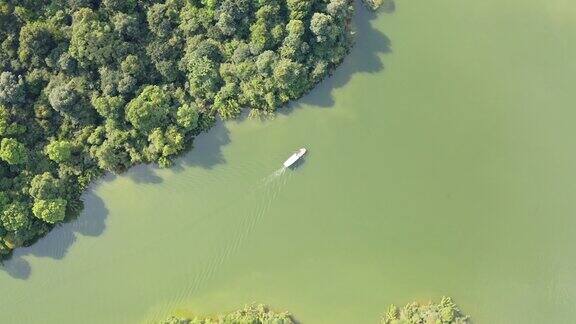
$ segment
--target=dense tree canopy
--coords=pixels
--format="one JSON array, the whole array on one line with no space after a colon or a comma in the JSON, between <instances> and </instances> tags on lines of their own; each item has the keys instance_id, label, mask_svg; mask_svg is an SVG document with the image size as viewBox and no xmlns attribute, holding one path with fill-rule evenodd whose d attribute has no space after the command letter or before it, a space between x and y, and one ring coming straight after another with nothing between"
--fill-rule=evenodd
<instances>
[{"instance_id":1,"label":"dense tree canopy","mask_svg":"<svg viewBox=\"0 0 576 324\"><path fill-rule=\"evenodd\" d=\"M217 115L226 118L237 116L242 109L250 109L253 115L270 114L290 100L297 99L329 73L344 58L351 44L350 20L352 11L351 0L40 0L36 1L0 0L0 255L7 255L13 248L31 243L58 223L74 217L81 209L80 193L104 171L120 172L137 163L155 163L169 167L175 157L191 145L194 136L212 125Z\"/></svg>"},{"instance_id":2,"label":"dense tree canopy","mask_svg":"<svg viewBox=\"0 0 576 324\"><path fill-rule=\"evenodd\" d=\"M461 313L450 297L443 297L439 303L435 303L421 304L414 302L407 304L401 309L394 305L390 305L386 313L383 317L381 323L384 324L424 324L428 323L445 324L465 324L470 323L469 317Z\"/></svg>"}]
</instances>

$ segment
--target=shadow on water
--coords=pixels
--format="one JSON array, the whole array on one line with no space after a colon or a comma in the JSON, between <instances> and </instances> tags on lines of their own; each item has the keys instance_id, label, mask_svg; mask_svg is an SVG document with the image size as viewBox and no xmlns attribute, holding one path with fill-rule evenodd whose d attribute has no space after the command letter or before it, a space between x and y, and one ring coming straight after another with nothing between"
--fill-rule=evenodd
<instances>
[{"instance_id":1,"label":"shadow on water","mask_svg":"<svg viewBox=\"0 0 576 324\"><path fill-rule=\"evenodd\" d=\"M229 143L230 143L229 131L222 120L218 119L213 127L207 132L201 134L194 139L193 148L189 153L176 160L173 166L174 170L179 171L183 170L187 167L194 166L210 169L216 165L226 162L222 153L222 147Z\"/></svg>"},{"instance_id":2,"label":"shadow on water","mask_svg":"<svg viewBox=\"0 0 576 324\"><path fill-rule=\"evenodd\" d=\"M84 209L79 217L67 223L59 225L42 238L30 246L16 249L13 253L12 257L4 262L0 269L16 279L26 280L31 274L31 267L28 261L23 257L30 256L49 258L59 260L65 257L69 249L76 240L78 234L85 236L99 236L105 231L105 220L108 214L108 210L105 205L103 200L94 193L93 189L90 189L81 196L84 203Z\"/></svg>"},{"instance_id":3,"label":"shadow on water","mask_svg":"<svg viewBox=\"0 0 576 324\"><path fill-rule=\"evenodd\" d=\"M278 111L283 114L288 114L295 109L306 105L317 106L326 108L334 105L333 91L346 85L355 73L375 73L384 70L384 65L379 55L391 53L391 41L385 34L373 27L371 22L376 19L380 13L393 13L395 9L395 3L391 0L386 0L383 6L378 13L373 12L365 8L359 1L355 2L355 13L353 21L355 36L355 43L350 52L344 59L341 65L336 69L332 75L317 85L307 94L302 98L290 104L285 108Z\"/></svg>"},{"instance_id":4,"label":"shadow on water","mask_svg":"<svg viewBox=\"0 0 576 324\"><path fill-rule=\"evenodd\" d=\"M141 184L157 184L162 182L164 178L162 178L156 174L157 166L153 165L147 165L141 164L143 165L138 165L131 168L126 172L126 176L136 183Z\"/></svg>"},{"instance_id":5,"label":"shadow on water","mask_svg":"<svg viewBox=\"0 0 576 324\"><path fill-rule=\"evenodd\" d=\"M395 12L396 8L396 4L395 4L394 0L384 0L380 9L381 10L386 13L390 14Z\"/></svg>"},{"instance_id":6,"label":"shadow on water","mask_svg":"<svg viewBox=\"0 0 576 324\"><path fill-rule=\"evenodd\" d=\"M306 160L306 156L303 156L287 168L288 169L292 171L294 171L301 168L304 163L305 165Z\"/></svg>"},{"instance_id":7,"label":"shadow on water","mask_svg":"<svg viewBox=\"0 0 576 324\"><path fill-rule=\"evenodd\" d=\"M279 114L288 114L295 109L307 105L323 107L330 107L334 105L333 91L346 85L355 73L375 73L384 69L380 55L391 52L390 39L372 26L371 22L377 17L377 13L373 13L355 1L355 16L353 21L354 25L356 43L349 54L331 76L320 83L309 93L299 100L280 110ZM72 244L76 241L78 234L86 236L98 236L104 232L106 218L109 212L102 199L95 195L94 191L89 189L83 196L84 210L78 218L70 222L57 227L30 247L19 248L15 250L12 257L4 262L0 269L16 279L27 279L31 274L31 267L24 257L29 255L57 259L64 258ZM188 167L193 166L210 169L219 164L225 163L225 159L222 153L222 148L230 142L229 131L220 119L208 132L198 135L194 142L194 148L187 154L176 160L172 169L178 172ZM129 170L127 175L136 183L153 184L162 182L162 178L156 174L157 167L148 165L140 165ZM395 5L393 0L386 0L380 12L391 13L395 11ZM305 163L305 159L301 159L290 169L298 169ZM101 181L110 181L115 177L109 174ZM239 120L247 118L245 113Z\"/></svg>"}]
</instances>

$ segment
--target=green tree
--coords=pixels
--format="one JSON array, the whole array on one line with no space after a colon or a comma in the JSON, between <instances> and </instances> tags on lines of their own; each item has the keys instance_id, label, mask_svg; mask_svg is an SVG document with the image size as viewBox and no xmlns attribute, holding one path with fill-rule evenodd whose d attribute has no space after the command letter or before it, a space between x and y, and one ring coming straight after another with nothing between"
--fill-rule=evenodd
<instances>
[{"instance_id":1,"label":"green tree","mask_svg":"<svg viewBox=\"0 0 576 324\"><path fill-rule=\"evenodd\" d=\"M304 54L307 49L308 44L305 45L303 38L305 31L305 27L303 21L299 20L290 20L286 26L287 35L283 41L283 43L280 49L280 54L283 58L287 58L300 61Z\"/></svg>"},{"instance_id":2,"label":"green tree","mask_svg":"<svg viewBox=\"0 0 576 324\"><path fill-rule=\"evenodd\" d=\"M100 20L97 14L89 8L81 8L74 14L72 26L72 35L70 43L70 54L79 61L81 65L86 66L93 64L98 65L103 65L122 53L122 45L112 31L112 27L105 22Z\"/></svg>"},{"instance_id":3,"label":"green tree","mask_svg":"<svg viewBox=\"0 0 576 324\"><path fill-rule=\"evenodd\" d=\"M62 185L60 180L53 177L51 173L45 171L44 173L36 175L32 180L30 184L29 194L33 197L37 199L52 199L56 198L60 196L62 192Z\"/></svg>"},{"instance_id":4,"label":"green tree","mask_svg":"<svg viewBox=\"0 0 576 324\"><path fill-rule=\"evenodd\" d=\"M415 324L426 323L449 324L465 324L469 323L469 317L461 313L457 307L449 297L443 297L439 304L431 303L422 305L414 302L406 304L402 309L400 309L394 305L390 306L380 322L383 324Z\"/></svg>"},{"instance_id":5,"label":"green tree","mask_svg":"<svg viewBox=\"0 0 576 324\"><path fill-rule=\"evenodd\" d=\"M50 159L58 163L66 162L70 160L72 154L73 144L68 141L64 140L54 140L49 143L46 147L46 153Z\"/></svg>"},{"instance_id":6,"label":"green tree","mask_svg":"<svg viewBox=\"0 0 576 324\"><path fill-rule=\"evenodd\" d=\"M293 62L287 59L281 59L274 69L273 75L280 89L282 89L285 96L289 99L295 99L303 94L307 84L307 74L305 68L299 63Z\"/></svg>"},{"instance_id":7,"label":"green tree","mask_svg":"<svg viewBox=\"0 0 576 324\"><path fill-rule=\"evenodd\" d=\"M33 214L38 218L50 224L54 224L61 221L65 218L66 212L67 201L60 198L45 200L36 200L33 205L32 210Z\"/></svg>"},{"instance_id":8,"label":"green tree","mask_svg":"<svg viewBox=\"0 0 576 324\"><path fill-rule=\"evenodd\" d=\"M176 117L177 124L185 130L188 131L196 128L198 123L198 112L196 106L193 104L184 104L179 107L177 111L177 119Z\"/></svg>"},{"instance_id":9,"label":"green tree","mask_svg":"<svg viewBox=\"0 0 576 324\"><path fill-rule=\"evenodd\" d=\"M289 11L289 15L290 19L296 19L301 20L305 18L310 15L311 11L314 1L312 0L287 0L287 6Z\"/></svg>"},{"instance_id":10,"label":"green tree","mask_svg":"<svg viewBox=\"0 0 576 324\"><path fill-rule=\"evenodd\" d=\"M139 96L130 101L126 107L126 120L130 122L135 128L144 133L148 133L155 128L165 126L167 122L171 104L170 96L158 86L146 86L140 94Z\"/></svg>"},{"instance_id":11,"label":"green tree","mask_svg":"<svg viewBox=\"0 0 576 324\"><path fill-rule=\"evenodd\" d=\"M29 226L30 222L29 213L29 207L25 203L21 202L14 202L5 206L1 214L0 219L4 228L10 231L20 231L25 229Z\"/></svg>"},{"instance_id":12,"label":"green tree","mask_svg":"<svg viewBox=\"0 0 576 324\"><path fill-rule=\"evenodd\" d=\"M12 121L11 114L5 107L0 105L0 136L9 136L22 134L26 129L24 126Z\"/></svg>"},{"instance_id":13,"label":"green tree","mask_svg":"<svg viewBox=\"0 0 576 324\"><path fill-rule=\"evenodd\" d=\"M319 42L324 42L332 40L336 35L338 29L335 27L333 17L327 14L321 13L314 13L311 20L310 29L315 36L316 34L316 40Z\"/></svg>"},{"instance_id":14,"label":"green tree","mask_svg":"<svg viewBox=\"0 0 576 324\"><path fill-rule=\"evenodd\" d=\"M151 6L146 13L148 25L151 32L160 37L166 37L170 35L173 30L179 23L179 11L181 7L178 0L168 0L164 3L157 3Z\"/></svg>"},{"instance_id":15,"label":"green tree","mask_svg":"<svg viewBox=\"0 0 576 324\"><path fill-rule=\"evenodd\" d=\"M18 54L21 61L32 66L40 66L44 65L44 60L48 55L57 45L57 38L55 29L47 23L42 21L36 21L25 25L21 28L19 36L19 50Z\"/></svg>"},{"instance_id":16,"label":"green tree","mask_svg":"<svg viewBox=\"0 0 576 324\"><path fill-rule=\"evenodd\" d=\"M11 138L3 138L0 143L0 158L5 161L9 164L13 165L17 165L22 164L26 162L28 158L28 151L24 145L15 139Z\"/></svg>"},{"instance_id":17,"label":"green tree","mask_svg":"<svg viewBox=\"0 0 576 324\"><path fill-rule=\"evenodd\" d=\"M102 4L109 10L113 12L130 12L134 10L136 6L136 0L102 0Z\"/></svg>"},{"instance_id":18,"label":"green tree","mask_svg":"<svg viewBox=\"0 0 576 324\"><path fill-rule=\"evenodd\" d=\"M5 104L18 104L24 102L25 98L24 83L21 77L18 77L11 72L5 71L0 74L0 105Z\"/></svg>"},{"instance_id":19,"label":"green tree","mask_svg":"<svg viewBox=\"0 0 576 324\"><path fill-rule=\"evenodd\" d=\"M219 88L222 80L219 74L218 63L211 60L205 57L198 58L195 58L188 62L187 66L188 68L188 78L190 86L190 94L197 98L212 100Z\"/></svg>"},{"instance_id":20,"label":"green tree","mask_svg":"<svg viewBox=\"0 0 576 324\"><path fill-rule=\"evenodd\" d=\"M96 96L92 98L91 102L97 112L104 118L109 119L118 120L122 114L125 103L123 98L120 96L102 96L100 97Z\"/></svg>"},{"instance_id":21,"label":"green tree","mask_svg":"<svg viewBox=\"0 0 576 324\"><path fill-rule=\"evenodd\" d=\"M120 12L111 17L111 22L114 28L114 30L123 40L128 41L133 41L142 35L142 29L144 27L139 18L138 15L132 14L126 14ZM120 0L118 1L124 1Z\"/></svg>"}]
</instances>

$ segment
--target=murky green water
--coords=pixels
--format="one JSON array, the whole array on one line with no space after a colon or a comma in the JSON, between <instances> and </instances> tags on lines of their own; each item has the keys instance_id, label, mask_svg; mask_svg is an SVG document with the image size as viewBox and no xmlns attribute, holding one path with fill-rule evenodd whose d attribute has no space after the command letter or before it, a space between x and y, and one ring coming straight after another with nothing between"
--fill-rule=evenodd
<instances>
[{"instance_id":1,"label":"murky green water","mask_svg":"<svg viewBox=\"0 0 576 324\"><path fill-rule=\"evenodd\" d=\"M464 1L460 0L400 0L394 13L373 18L360 8L356 22L359 42L349 58L330 80L271 122L246 121L225 123L198 140L195 150L170 170L139 167L116 179L109 177L85 196L86 211L78 221L61 227L32 248L19 250L0 275L0 323L126 323L156 320L175 310L190 309L205 313L230 310L256 300L294 313L303 323L375 323L387 304L451 296L479 323L571 323L576 317L576 131L574 124L576 116L576 7L571 0ZM297 169L274 173L288 154L305 145L311 152Z\"/></svg>"}]
</instances>

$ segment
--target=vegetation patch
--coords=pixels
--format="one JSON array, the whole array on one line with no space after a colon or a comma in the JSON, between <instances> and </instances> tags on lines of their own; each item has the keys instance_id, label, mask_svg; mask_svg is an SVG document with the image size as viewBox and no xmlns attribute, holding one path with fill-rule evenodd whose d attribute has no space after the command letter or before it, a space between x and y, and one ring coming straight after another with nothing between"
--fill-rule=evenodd
<instances>
[{"instance_id":1,"label":"vegetation patch","mask_svg":"<svg viewBox=\"0 0 576 324\"><path fill-rule=\"evenodd\" d=\"M297 323L288 312L276 313L272 311L267 307L263 305L247 305L244 308L228 314L209 317L201 317L187 318L171 316L162 323L165 324L238 324L242 323L259 324L293 324Z\"/></svg>"},{"instance_id":2,"label":"vegetation patch","mask_svg":"<svg viewBox=\"0 0 576 324\"><path fill-rule=\"evenodd\" d=\"M212 126L217 115L227 118L237 116L242 109L250 109L253 115L270 114L289 101L299 98L325 77L343 60L352 43L349 27L353 10L351 0L9 0L0 0L0 256L7 256L14 248L30 244L59 223L75 217L83 208L80 198L82 191L105 171L121 172L138 163L157 163L164 168L170 166L174 158L191 146L193 137Z\"/></svg>"},{"instance_id":3,"label":"vegetation patch","mask_svg":"<svg viewBox=\"0 0 576 324\"><path fill-rule=\"evenodd\" d=\"M382 324L465 324L469 323L469 317L461 313L450 297L443 297L439 303L437 304L431 302L428 304L422 305L416 302L409 303L400 309L396 305L391 305L382 319Z\"/></svg>"},{"instance_id":4,"label":"vegetation patch","mask_svg":"<svg viewBox=\"0 0 576 324\"><path fill-rule=\"evenodd\" d=\"M422 305L415 302L410 303L401 308L401 309L394 305L389 306L386 313L381 320L381 324L470 324L469 317L462 314L450 297L443 297L438 304L432 303ZM298 323L288 312L278 313L270 311L265 305L249 305L240 310L228 314L211 317L184 317L172 316L166 319L162 324L242 324L246 323L259 324L289 324Z\"/></svg>"}]
</instances>

